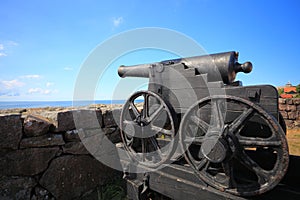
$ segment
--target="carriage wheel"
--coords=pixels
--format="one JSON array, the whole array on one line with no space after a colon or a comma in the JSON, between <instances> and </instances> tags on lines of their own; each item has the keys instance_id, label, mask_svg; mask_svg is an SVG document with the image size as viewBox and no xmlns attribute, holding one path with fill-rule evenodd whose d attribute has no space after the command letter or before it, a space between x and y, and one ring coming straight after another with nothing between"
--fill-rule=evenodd
<instances>
[{"instance_id":1,"label":"carriage wheel","mask_svg":"<svg viewBox=\"0 0 300 200\"><path fill-rule=\"evenodd\" d=\"M200 179L210 185L218 189L235 195L246 196L258 195L272 189L280 182L287 170L289 158L288 148L285 134L277 120L258 105L242 98L231 96L220 95L205 98L199 101L188 109L182 120L179 131L179 135L182 146L186 151L185 157L189 165L191 165Z\"/></svg>"},{"instance_id":2,"label":"carriage wheel","mask_svg":"<svg viewBox=\"0 0 300 200\"><path fill-rule=\"evenodd\" d=\"M176 117L172 115L174 113L162 98L156 93L149 91L138 91L131 96L126 102L123 107L120 118L121 136L125 147L131 159L139 164L152 168L156 168L167 162L172 155L176 130Z\"/></svg>"}]
</instances>

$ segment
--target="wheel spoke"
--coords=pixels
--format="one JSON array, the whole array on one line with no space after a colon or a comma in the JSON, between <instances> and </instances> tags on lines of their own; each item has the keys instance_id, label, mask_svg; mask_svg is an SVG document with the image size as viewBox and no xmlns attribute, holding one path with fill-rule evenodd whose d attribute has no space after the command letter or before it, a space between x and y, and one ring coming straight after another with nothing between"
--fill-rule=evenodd
<instances>
[{"instance_id":1,"label":"wheel spoke","mask_svg":"<svg viewBox=\"0 0 300 200\"><path fill-rule=\"evenodd\" d=\"M148 138L150 139L151 143L155 149L158 154L160 158L160 160L163 156L163 155L156 139L157 138L152 137Z\"/></svg>"},{"instance_id":2,"label":"wheel spoke","mask_svg":"<svg viewBox=\"0 0 300 200\"><path fill-rule=\"evenodd\" d=\"M232 165L233 167L233 164L231 160L230 161L224 162L223 161L222 166L224 170L225 174L228 179L228 188L232 188L236 186L236 183L234 177Z\"/></svg>"},{"instance_id":3,"label":"wheel spoke","mask_svg":"<svg viewBox=\"0 0 300 200\"><path fill-rule=\"evenodd\" d=\"M204 140L204 136L199 136L201 137L189 137L184 139L184 142L190 144L192 143L197 145L201 145L202 144Z\"/></svg>"},{"instance_id":4,"label":"wheel spoke","mask_svg":"<svg viewBox=\"0 0 300 200\"><path fill-rule=\"evenodd\" d=\"M160 114L161 114L164 109L164 107L162 104L155 112L151 114L151 115L148 119L148 121L149 123L155 121Z\"/></svg>"},{"instance_id":5,"label":"wheel spoke","mask_svg":"<svg viewBox=\"0 0 300 200\"><path fill-rule=\"evenodd\" d=\"M191 118L190 118L192 122L203 130L206 131L208 130L209 126L205 121L194 115L195 116L191 116Z\"/></svg>"},{"instance_id":6,"label":"wheel spoke","mask_svg":"<svg viewBox=\"0 0 300 200\"><path fill-rule=\"evenodd\" d=\"M238 160L247 168L252 171L257 175L259 183L262 184L267 183L269 181L270 177L270 173L262 168L253 160L246 154L244 150L240 150L238 154L237 155Z\"/></svg>"},{"instance_id":7,"label":"wheel spoke","mask_svg":"<svg viewBox=\"0 0 300 200\"><path fill-rule=\"evenodd\" d=\"M246 120L250 118L249 117L253 114L253 108L250 108L246 110L240 115L230 124L229 129L230 132L233 133L237 130L240 129L241 125L243 125Z\"/></svg>"},{"instance_id":8,"label":"wheel spoke","mask_svg":"<svg viewBox=\"0 0 300 200\"><path fill-rule=\"evenodd\" d=\"M134 114L137 119L140 115L140 113L137 108L133 102L128 103L130 104L130 108L131 107Z\"/></svg>"},{"instance_id":9,"label":"wheel spoke","mask_svg":"<svg viewBox=\"0 0 300 200\"><path fill-rule=\"evenodd\" d=\"M133 121L125 120L122 122L127 125L133 125L133 126L137 125L137 123Z\"/></svg>"},{"instance_id":10,"label":"wheel spoke","mask_svg":"<svg viewBox=\"0 0 300 200\"><path fill-rule=\"evenodd\" d=\"M282 145L280 140L276 140L276 138L275 137L265 138L250 137L238 136L239 142L242 146L253 147L270 147L272 146L277 147Z\"/></svg>"},{"instance_id":11,"label":"wheel spoke","mask_svg":"<svg viewBox=\"0 0 300 200\"><path fill-rule=\"evenodd\" d=\"M204 167L208 164L208 160L205 158L201 159L200 161L196 161L195 164L196 169L199 171L201 171L203 168Z\"/></svg>"},{"instance_id":12,"label":"wheel spoke","mask_svg":"<svg viewBox=\"0 0 300 200\"><path fill-rule=\"evenodd\" d=\"M146 119L148 117L149 105L148 106L149 100L149 96L146 92L144 95L144 99L143 112L143 118Z\"/></svg>"},{"instance_id":13,"label":"wheel spoke","mask_svg":"<svg viewBox=\"0 0 300 200\"><path fill-rule=\"evenodd\" d=\"M145 159L146 147L146 139L142 138L141 137L142 150L141 154L142 152L142 160L144 163Z\"/></svg>"},{"instance_id":14,"label":"wheel spoke","mask_svg":"<svg viewBox=\"0 0 300 200\"><path fill-rule=\"evenodd\" d=\"M153 131L159 132L171 137L173 134L174 133L170 130L158 127L159 126L152 125L151 128Z\"/></svg>"},{"instance_id":15,"label":"wheel spoke","mask_svg":"<svg viewBox=\"0 0 300 200\"><path fill-rule=\"evenodd\" d=\"M211 105L212 112L210 126L211 127L214 129L218 129L218 130L222 129L224 125L224 121L223 117L224 113L222 111L220 107L221 104L222 106L222 102L221 100L213 99L212 98Z\"/></svg>"},{"instance_id":16,"label":"wheel spoke","mask_svg":"<svg viewBox=\"0 0 300 200\"><path fill-rule=\"evenodd\" d=\"M126 134L125 136L126 144L127 146L131 146L133 142L133 137L128 137Z\"/></svg>"}]
</instances>

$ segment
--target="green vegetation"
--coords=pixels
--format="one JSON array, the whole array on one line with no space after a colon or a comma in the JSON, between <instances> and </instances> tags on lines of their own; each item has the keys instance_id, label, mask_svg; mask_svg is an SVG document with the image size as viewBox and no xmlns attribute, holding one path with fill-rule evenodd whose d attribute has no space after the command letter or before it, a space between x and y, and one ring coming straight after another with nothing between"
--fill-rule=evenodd
<instances>
[{"instance_id":1,"label":"green vegetation","mask_svg":"<svg viewBox=\"0 0 300 200\"><path fill-rule=\"evenodd\" d=\"M122 181L124 180L115 180L115 181L105 185L106 186L104 186L97 188L97 192L98 200L126 200L126 193L123 188L122 185Z\"/></svg>"},{"instance_id":2,"label":"green vegetation","mask_svg":"<svg viewBox=\"0 0 300 200\"><path fill-rule=\"evenodd\" d=\"M296 87L296 94L293 94L293 98L300 98L300 85L299 83ZM279 88L278 89L278 94L280 95L285 94L284 89L283 87Z\"/></svg>"},{"instance_id":3,"label":"green vegetation","mask_svg":"<svg viewBox=\"0 0 300 200\"><path fill-rule=\"evenodd\" d=\"M296 90L299 95L300 93L300 85L299 83L296 87Z\"/></svg>"},{"instance_id":4,"label":"green vegetation","mask_svg":"<svg viewBox=\"0 0 300 200\"><path fill-rule=\"evenodd\" d=\"M278 91L279 96L280 95L284 93L284 89L283 88L279 88Z\"/></svg>"}]
</instances>

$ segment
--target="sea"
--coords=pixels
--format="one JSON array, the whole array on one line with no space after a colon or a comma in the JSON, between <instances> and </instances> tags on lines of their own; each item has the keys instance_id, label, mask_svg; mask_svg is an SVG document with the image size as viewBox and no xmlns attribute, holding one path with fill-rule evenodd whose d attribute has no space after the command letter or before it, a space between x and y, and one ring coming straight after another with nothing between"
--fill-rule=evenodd
<instances>
[{"instance_id":1,"label":"sea","mask_svg":"<svg viewBox=\"0 0 300 200\"><path fill-rule=\"evenodd\" d=\"M81 106L85 106L93 104L104 104L108 105L113 104L124 104L126 100L95 100L91 101L0 101L0 110L8 109L21 108L34 108L53 107L64 107Z\"/></svg>"}]
</instances>

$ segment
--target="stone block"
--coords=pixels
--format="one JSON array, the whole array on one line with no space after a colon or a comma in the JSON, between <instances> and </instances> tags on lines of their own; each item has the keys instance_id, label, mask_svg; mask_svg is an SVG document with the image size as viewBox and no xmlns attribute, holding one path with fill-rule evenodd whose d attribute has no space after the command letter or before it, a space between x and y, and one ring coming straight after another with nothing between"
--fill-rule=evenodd
<instances>
[{"instance_id":1,"label":"stone block","mask_svg":"<svg viewBox=\"0 0 300 200\"><path fill-rule=\"evenodd\" d=\"M0 149L18 149L19 143L22 137L22 124L21 115L19 114L15 114L11 115L0 115L0 138L1 136L0 145Z\"/></svg>"},{"instance_id":2,"label":"stone block","mask_svg":"<svg viewBox=\"0 0 300 200\"><path fill-rule=\"evenodd\" d=\"M102 117L102 113L100 109L96 109L98 110L75 110L71 111L59 112L57 117L58 123L58 127L57 131L67 131L76 129L95 128L99 128L103 126Z\"/></svg>"},{"instance_id":3,"label":"stone block","mask_svg":"<svg viewBox=\"0 0 300 200\"><path fill-rule=\"evenodd\" d=\"M57 146L64 145L65 143L61 134L49 134L45 135L36 137L25 138L21 140L20 144L20 148L27 148L42 147Z\"/></svg>"},{"instance_id":4,"label":"stone block","mask_svg":"<svg viewBox=\"0 0 300 200\"><path fill-rule=\"evenodd\" d=\"M300 105L297 105L296 107L297 111L300 111Z\"/></svg>"},{"instance_id":5,"label":"stone block","mask_svg":"<svg viewBox=\"0 0 300 200\"><path fill-rule=\"evenodd\" d=\"M80 140L79 133L78 135L78 130L69 130L71 131L66 131L64 134L64 140L67 142L79 142Z\"/></svg>"},{"instance_id":6,"label":"stone block","mask_svg":"<svg viewBox=\"0 0 300 200\"><path fill-rule=\"evenodd\" d=\"M294 100L293 98L293 102L295 105L299 105L300 103L300 98L295 98Z\"/></svg>"},{"instance_id":7,"label":"stone block","mask_svg":"<svg viewBox=\"0 0 300 200\"><path fill-rule=\"evenodd\" d=\"M0 199L5 200L11 200L15 199L30 200L32 191L33 191L33 187L37 184L34 178L28 177L5 177L5 176L0 178Z\"/></svg>"},{"instance_id":8,"label":"stone block","mask_svg":"<svg viewBox=\"0 0 300 200\"><path fill-rule=\"evenodd\" d=\"M63 147L63 153L68 154L80 155L85 154L89 154L88 150L85 147L82 142L70 142L66 144Z\"/></svg>"},{"instance_id":9,"label":"stone block","mask_svg":"<svg viewBox=\"0 0 300 200\"><path fill-rule=\"evenodd\" d=\"M34 193L31 199L32 200L55 200L53 196L52 196L50 192L43 188L38 186L37 185L34 189Z\"/></svg>"},{"instance_id":10,"label":"stone block","mask_svg":"<svg viewBox=\"0 0 300 200\"><path fill-rule=\"evenodd\" d=\"M282 98L280 98L279 99L278 98L279 104L285 104L286 103L286 99Z\"/></svg>"},{"instance_id":11,"label":"stone block","mask_svg":"<svg viewBox=\"0 0 300 200\"><path fill-rule=\"evenodd\" d=\"M288 119L288 116L286 111L280 111L281 115L282 115L283 119Z\"/></svg>"},{"instance_id":12,"label":"stone block","mask_svg":"<svg viewBox=\"0 0 300 200\"><path fill-rule=\"evenodd\" d=\"M104 127L115 127L119 126L120 117L121 113L121 109L115 109L111 110L106 110L103 115L103 119Z\"/></svg>"},{"instance_id":13,"label":"stone block","mask_svg":"<svg viewBox=\"0 0 300 200\"><path fill-rule=\"evenodd\" d=\"M30 176L38 174L46 170L48 166L49 161L53 159L57 153L58 153L59 149L58 147L52 148L32 148L20 150L13 151L8 153L2 157L0 157L0 178L2 173L2 175L17 176Z\"/></svg>"},{"instance_id":14,"label":"stone block","mask_svg":"<svg viewBox=\"0 0 300 200\"><path fill-rule=\"evenodd\" d=\"M41 116L33 115L29 115L25 118L24 123L24 132L27 137L31 137L43 135L47 133L50 129L51 126L51 131L55 129L53 124L47 119Z\"/></svg>"},{"instance_id":15,"label":"stone block","mask_svg":"<svg viewBox=\"0 0 300 200\"><path fill-rule=\"evenodd\" d=\"M296 105L287 105L286 110L287 111L296 111Z\"/></svg>"},{"instance_id":16,"label":"stone block","mask_svg":"<svg viewBox=\"0 0 300 200\"><path fill-rule=\"evenodd\" d=\"M281 111L285 111L287 107L287 105L285 104L279 104L279 110Z\"/></svg>"},{"instance_id":17,"label":"stone block","mask_svg":"<svg viewBox=\"0 0 300 200\"><path fill-rule=\"evenodd\" d=\"M297 111L290 111L292 112L288 112L288 119L291 120L295 120L297 117Z\"/></svg>"},{"instance_id":18,"label":"stone block","mask_svg":"<svg viewBox=\"0 0 300 200\"><path fill-rule=\"evenodd\" d=\"M292 120L285 120L286 126L289 128L294 128L295 124L294 126L294 121Z\"/></svg>"},{"instance_id":19,"label":"stone block","mask_svg":"<svg viewBox=\"0 0 300 200\"><path fill-rule=\"evenodd\" d=\"M291 105L293 105L293 99L286 99L286 104Z\"/></svg>"},{"instance_id":20,"label":"stone block","mask_svg":"<svg viewBox=\"0 0 300 200\"><path fill-rule=\"evenodd\" d=\"M54 159L45 173L44 173L39 182L42 187L46 189L53 194L56 199L73 199L78 198L87 192L92 190L98 186L106 184L110 180L117 176L115 175L121 176L121 174L116 172L90 156L86 155L75 156L71 155L67 155Z\"/></svg>"},{"instance_id":21,"label":"stone block","mask_svg":"<svg viewBox=\"0 0 300 200\"><path fill-rule=\"evenodd\" d=\"M105 128L102 130L106 133L105 134L110 141L115 144L120 142L122 141L120 133L120 129L116 127L112 127L114 128Z\"/></svg>"},{"instance_id":22,"label":"stone block","mask_svg":"<svg viewBox=\"0 0 300 200\"><path fill-rule=\"evenodd\" d=\"M300 127L300 120L296 120L295 122L294 120L294 124L296 127Z\"/></svg>"}]
</instances>

